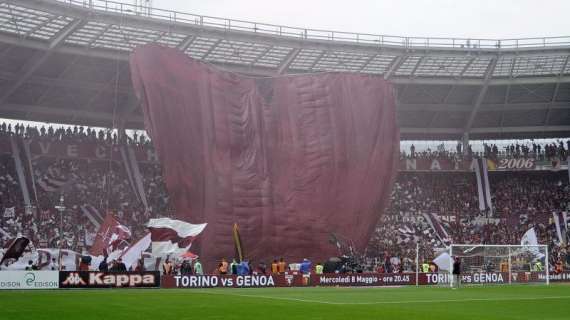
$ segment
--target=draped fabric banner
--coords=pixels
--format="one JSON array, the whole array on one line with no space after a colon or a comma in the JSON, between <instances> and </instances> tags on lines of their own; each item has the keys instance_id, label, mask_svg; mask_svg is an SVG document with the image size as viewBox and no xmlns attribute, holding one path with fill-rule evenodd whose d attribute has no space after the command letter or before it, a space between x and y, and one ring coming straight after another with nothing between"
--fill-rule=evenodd
<instances>
[{"instance_id":1,"label":"draped fabric banner","mask_svg":"<svg viewBox=\"0 0 570 320\"><path fill-rule=\"evenodd\" d=\"M190 58L178 50L150 45L136 48L130 59L132 80L136 94L141 101L147 130L151 136L164 171L165 180L179 219L194 223L209 223L192 249L207 263L234 255L233 224L238 222L242 241L249 259L268 261L281 256L290 259L314 258L319 259L337 255L337 248L329 242L331 233L353 241L357 250L365 247L387 202L398 164L399 138L392 86L381 77L361 74L327 73L267 78L253 78L222 71Z\"/></svg>"},{"instance_id":2,"label":"draped fabric banner","mask_svg":"<svg viewBox=\"0 0 570 320\"><path fill-rule=\"evenodd\" d=\"M21 188L22 193L24 202L24 206L28 207L31 206L30 190L27 177L25 168L25 164L22 159L22 153L17 140L22 139L14 136L10 138L11 144L12 153L14 161L19 184Z\"/></svg>"},{"instance_id":3,"label":"draped fabric banner","mask_svg":"<svg viewBox=\"0 0 570 320\"><path fill-rule=\"evenodd\" d=\"M488 163L486 158L477 158L472 164L472 168L475 172L477 184L478 192L478 199L480 212L481 211L489 210L489 216L492 216L493 214L492 202L490 190L490 185L488 175Z\"/></svg>"}]
</instances>

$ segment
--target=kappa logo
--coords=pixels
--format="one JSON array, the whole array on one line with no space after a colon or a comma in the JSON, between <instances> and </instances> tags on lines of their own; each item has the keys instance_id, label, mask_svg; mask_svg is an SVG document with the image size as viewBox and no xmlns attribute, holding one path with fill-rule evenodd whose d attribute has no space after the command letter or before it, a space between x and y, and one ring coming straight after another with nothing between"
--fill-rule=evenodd
<instances>
[{"instance_id":1,"label":"kappa logo","mask_svg":"<svg viewBox=\"0 0 570 320\"><path fill-rule=\"evenodd\" d=\"M73 272L68 274L68 276L62 284L63 285L68 285L72 286L77 285L86 285L85 281L80 277L79 273Z\"/></svg>"},{"instance_id":2,"label":"kappa logo","mask_svg":"<svg viewBox=\"0 0 570 320\"><path fill-rule=\"evenodd\" d=\"M133 287L143 285L152 285L155 283L155 279L154 275L150 274L118 274L90 273L89 276L89 285L110 285L118 287L124 287L122 286Z\"/></svg>"}]
</instances>

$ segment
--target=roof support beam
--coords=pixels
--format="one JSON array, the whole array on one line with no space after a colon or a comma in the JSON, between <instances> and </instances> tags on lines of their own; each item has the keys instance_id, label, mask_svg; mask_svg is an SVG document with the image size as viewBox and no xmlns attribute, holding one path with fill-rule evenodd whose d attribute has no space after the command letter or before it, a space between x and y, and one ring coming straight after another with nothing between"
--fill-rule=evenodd
<instances>
[{"instance_id":1,"label":"roof support beam","mask_svg":"<svg viewBox=\"0 0 570 320\"><path fill-rule=\"evenodd\" d=\"M473 63L476 59L476 58L477 57L473 56L464 67L460 73L459 76L461 78Z\"/></svg>"},{"instance_id":2,"label":"roof support beam","mask_svg":"<svg viewBox=\"0 0 570 320\"><path fill-rule=\"evenodd\" d=\"M405 60L406 60L407 56L396 56L392 62L391 62L390 66L384 75L384 79L387 80L389 80L395 72L401 65Z\"/></svg>"},{"instance_id":3,"label":"roof support beam","mask_svg":"<svg viewBox=\"0 0 570 320\"><path fill-rule=\"evenodd\" d=\"M134 112L140 107L140 103L134 94L128 96L128 99L123 111L119 114L119 121L124 124L125 123L132 117Z\"/></svg>"},{"instance_id":4,"label":"roof support beam","mask_svg":"<svg viewBox=\"0 0 570 320\"><path fill-rule=\"evenodd\" d=\"M474 128L469 132L472 134L489 134L512 133L530 133L553 132L557 132L570 131L570 126L541 126L519 127L496 127ZM461 135L464 131L460 128L401 128L400 132L404 134L454 134Z\"/></svg>"},{"instance_id":5,"label":"roof support beam","mask_svg":"<svg viewBox=\"0 0 570 320\"><path fill-rule=\"evenodd\" d=\"M547 102L536 103L532 102L526 102L522 103L510 103L505 104L501 103L491 104L482 104L479 110L500 112L504 110L506 111L545 110L549 108L556 109L570 109L570 102L557 102L553 103ZM427 104L415 103L411 104L401 103L398 106L398 110L403 111L416 111L447 112L470 112L473 107L473 104Z\"/></svg>"},{"instance_id":6,"label":"roof support beam","mask_svg":"<svg viewBox=\"0 0 570 320\"><path fill-rule=\"evenodd\" d=\"M299 48L294 48L287 54L286 58L282 61L277 70L277 74L279 75L283 74L287 71L289 67L296 58L301 51L301 49Z\"/></svg>"},{"instance_id":7,"label":"roof support beam","mask_svg":"<svg viewBox=\"0 0 570 320\"><path fill-rule=\"evenodd\" d=\"M108 121L111 126L113 119L113 114L111 113L96 112L84 110L78 110L70 108L66 108L50 107L34 105L10 104L3 104L0 109L0 116L4 116L1 111L23 112L43 114L44 115L53 115L67 117L70 119L73 118L87 118L92 119L98 121ZM135 117L131 120L138 121L143 121L142 117Z\"/></svg>"},{"instance_id":8,"label":"roof support beam","mask_svg":"<svg viewBox=\"0 0 570 320\"><path fill-rule=\"evenodd\" d=\"M215 43L213 43L211 47L202 55L201 60L203 60L207 58L209 54L211 54L218 46L222 41L222 39L218 39Z\"/></svg>"},{"instance_id":9,"label":"roof support beam","mask_svg":"<svg viewBox=\"0 0 570 320\"><path fill-rule=\"evenodd\" d=\"M37 84L56 87L60 87L77 88L91 90L100 90L105 93L114 92L114 90L109 90L106 83L95 82L75 80L70 80L53 78L38 76L32 76L28 79L27 83ZM14 81L18 77L12 73L0 72L0 79ZM122 93L126 93L131 92L131 88L122 87L118 88L118 92Z\"/></svg>"},{"instance_id":10,"label":"roof support beam","mask_svg":"<svg viewBox=\"0 0 570 320\"><path fill-rule=\"evenodd\" d=\"M177 47L180 51L185 52L197 38L197 36L195 36L189 35L191 36L187 36Z\"/></svg>"},{"instance_id":11,"label":"roof support beam","mask_svg":"<svg viewBox=\"0 0 570 320\"><path fill-rule=\"evenodd\" d=\"M410 77L414 77L417 70L425 58L425 56L421 56L420 58L414 67L410 75Z\"/></svg>"},{"instance_id":12,"label":"roof support beam","mask_svg":"<svg viewBox=\"0 0 570 320\"><path fill-rule=\"evenodd\" d=\"M550 118L550 112L552 108L551 107L555 102L558 95L559 89L561 84L560 79L562 76L570 59L570 56L567 56L564 62L557 78L558 80L553 91L549 106L547 110L543 126L547 126L549 122Z\"/></svg>"},{"instance_id":13,"label":"roof support beam","mask_svg":"<svg viewBox=\"0 0 570 320\"><path fill-rule=\"evenodd\" d=\"M319 63L322 58L328 52L324 50L323 50L313 62L309 68L310 72L313 72L313 70L318 63Z\"/></svg>"},{"instance_id":14,"label":"roof support beam","mask_svg":"<svg viewBox=\"0 0 570 320\"><path fill-rule=\"evenodd\" d=\"M367 58L361 67L360 66L359 72L361 72L369 65L372 60L378 56L378 54L372 54Z\"/></svg>"},{"instance_id":15,"label":"roof support beam","mask_svg":"<svg viewBox=\"0 0 570 320\"><path fill-rule=\"evenodd\" d=\"M267 48L262 51L251 61L250 66L254 65L256 63L262 58L270 51L271 51L272 48L273 50L273 46L267 46Z\"/></svg>"},{"instance_id":16,"label":"roof support beam","mask_svg":"<svg viewBox=\"0 0 570 320\"><path fill-rule=\"evenodd\" d=\"M440 77L442 78L417 78L398 77L396 78L391 78L391 82L395 84L411 84L434 85L447 85L470 86L481 86L485 83L484 79L477 79L467 78L457 79ZM537 77L519 77L511 79L509 78L500 78L490 79L488 83L490 86L499 85L530 85L554 83L558 82L556 78L551 76ZM560 82L570 82L570 75L564 75L560 78Z\"/></svg>"},{"instance_id":17,"label":"roof support beam","mask_svg":"<svg viewBox=\"0 0 570 320\"><path fill-rule=\"evenodd\" d=\"M59 46L65 39L69 35L81 25L85 22L78 19L71 22L52 38L48 45L47 51L41 53L32 58L32 61L26 64L21 71L20 75L13 83L0 97L0 104L1 104L22 86L43 63L52 55L54 51L53 49Z\"/></svg>"},{"instance_id":18,"label":"roof support beam","mask_svg":"<svg viewBox=\"0 0 570 320\"><path fill-rule=\"evenodd\" d=\"M470 114L466 123L464 127L464 134L468 134L470 131L474 121L477 113L480 107L487 92L491 78L498 60L496 56L495 58L491 59L486 72L483 85L480 90Z\"/></svg>"},{"instance_id":19,"label":"roof support beam","mask_svg":"<svg viewBox=\"0 0 570 320\"><path fill-rule=\"evenodd\" d=\"M500 123L500 127L502 127L504 122L504 114L507 109L507 107L510 95L511 85L507 85L507 87L505 91L505 95L503 100L503 104L501 114Z\"/></svg>"}]
</instances>

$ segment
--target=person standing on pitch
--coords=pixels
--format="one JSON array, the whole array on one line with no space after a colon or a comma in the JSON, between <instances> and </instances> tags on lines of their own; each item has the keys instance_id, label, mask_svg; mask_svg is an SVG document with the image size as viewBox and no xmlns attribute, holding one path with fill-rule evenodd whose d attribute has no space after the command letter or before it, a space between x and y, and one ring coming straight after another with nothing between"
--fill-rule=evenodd
<instances>
[{"instance_id":1,"label":"person standing on pitch","mask_svg":"<svg viewBox=\"0 0 570 320\"><path fill-rule=\"evenodd\" d=\"M203 270L202 265L198 259L196 259L194 265L194 273L197 275L203 275Z\"/></svg>"},{"instance_id":2,"label":"person standing on pitch","mask_svg":"<svg viewBox=\"0 0 570 320\"><path fill-rule=\"evenodd\" d=\"M459 257L456 257L453 264L453 271L452 269L453 277L453 282L454 280L453 286L454 284L453 289L455 289L459 287L461 283L461 261Z\"/></svg>"}]
</instances>

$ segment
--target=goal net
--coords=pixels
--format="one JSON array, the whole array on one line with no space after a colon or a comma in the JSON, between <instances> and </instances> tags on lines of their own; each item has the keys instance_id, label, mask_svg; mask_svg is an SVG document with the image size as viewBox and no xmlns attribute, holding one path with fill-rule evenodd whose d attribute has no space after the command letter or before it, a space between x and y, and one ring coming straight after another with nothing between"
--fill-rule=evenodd
<instances>
[{"instance_id":1,"label":"goal net","mask_svg":"<svg viewBox=\"0 0 570 320\"><path fill-rule=\"evenodd\" d=\"M460 262L461 268L461 284L501 284L524 283L540 283L549 284L549 275L548 250L546 245L475 245L454 244L450 245L449 277L451 286L457 285L453 276L453 264L456 259Z\"/></svg>"}]
</instances>

